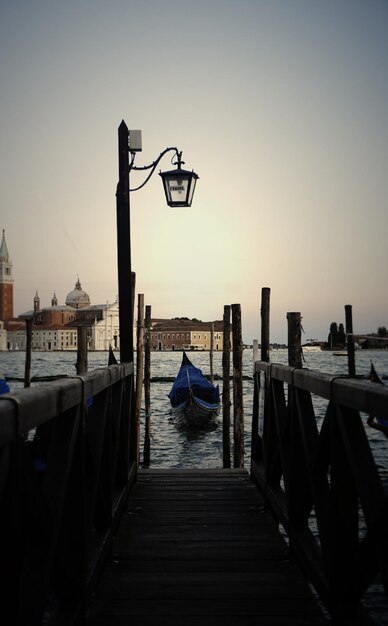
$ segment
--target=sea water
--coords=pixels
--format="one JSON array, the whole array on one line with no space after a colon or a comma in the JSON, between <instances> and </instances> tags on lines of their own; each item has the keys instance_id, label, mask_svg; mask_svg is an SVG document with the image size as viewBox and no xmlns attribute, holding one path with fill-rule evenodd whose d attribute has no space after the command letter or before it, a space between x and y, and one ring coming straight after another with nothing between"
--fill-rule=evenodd
<instances>
[{"instance_id":1,"label":"sea water","mask_svg":"<svg viewBox=\"0 0 388 626\"><path fill-rule=\"evenodd\" d=\"M222 415L209 429L197 430L187 430L173 420L168 395L173 383L169 382L151 382L151 463L152 467L179 468L213 468L222 467ZM76 374L76 352L32 352L31 375L38 377ZM246 348L243 352L243 382L245 465L249 467L250 457L250 437L253 401L253 351ZM332 351L304 351L303 367L334 375L347 374L347 356L335 356ZM0 352L0 370L5 376L12 391L23 387L22 380L17 381L11 380L15 378L23 379L25 363L25 352L19 351ZM151 378L174 378L178 372L182 358L182 352L151 352ZM356 374L368 376L372 361L379 376L388 378L388 351L365 351L361 350L356 352ZM379 432L367 427L381 471L388 479L388 448L385 437ZM195 366L199 367L206 376L210 374L210 352L190 352L189 356ZM88 371L108 365L108 352L88 352ZM270 351L270 360L274 363L288 364L288 351L283 349ZM314 397L314 406L318 423L323 419L328 402ZM216 351L213 355L213 371L216 376L222 378L222 353ZM142 427L144 424L144 408L142 408L141 419ZM219 384L222 395L222 381L215 380L215 384ZM231 418L233 421L233 404L231 410Z\"/></svg>"}]
</instances>

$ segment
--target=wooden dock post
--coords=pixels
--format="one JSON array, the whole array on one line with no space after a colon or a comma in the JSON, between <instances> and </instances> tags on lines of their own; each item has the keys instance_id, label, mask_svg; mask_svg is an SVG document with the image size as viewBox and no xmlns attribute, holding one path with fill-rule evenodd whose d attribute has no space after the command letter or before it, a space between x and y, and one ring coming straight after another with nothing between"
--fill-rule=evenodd
<instances>
[{"instance_id":1,"label":"wooden dock post","mask_svg":"<svg viewBox=\"0 0 388 626\"><path fill-rule=\"evenodd\" d=\"M345 321L346 343L347 348L348 368L348 372L350 376L356 376L355 357L355 352L353 332L352 307L352 305L345 305Z\"/></svg>"},{"instance_id":2,"label":"wooden dock post","mask_svg":"<svg viewBox=\"0 0 388 626\"><path fill-rule=\"evenodd\" d=\"M269 362L270 358L269 356L270 348L270 288L264 287L262 289L261 312L261 361Z\"/></svg>"},{"instance_id":3,"label":"wooden dock post","mask_svg":"<svg viewBox=\"0 0 388 626\"><path fill-rule=\"evenodd\" d=\"M26 349L25 366L24 387L26 388L30 387L31 383L31 367L32 345L32 340L33 320L33 316L25 318L26 328Z\"/></svg>"},{"instance_id":4,"label":"wooden dock post","mask_svg":"<svg viewBox=\"0 0 388 626\"><path fill-rule=\"evenodd\" d=\"M144 383L145 405L145 429L144 442L143 461L144 467L150 467L150 439L151 429L150 400L150 375L151 353L151 306L147 305L145 308L145 345L144 368Z\"/></svg>"},{"instance_id":5,"label":"wooden dock post","mask_svg":"<svg viewBox=\"0 0 388 626\"><path fill-rule=\"evenodd\" d=\"M230 409L231 405L230 398L230 311L230 305L224 305L223 328L223 354L222 358L223 376L222 408L223 412L223 468L231 468L230 449Z\"/></svg>"},{"instance_id":6,"label":"wooden dock post","mask_svg":"<svg viewBox=\"0 0 388 626\"><path fill-rule=\"evenodd\" d=\"M213 362L214 339L214 322L211 323L210 344L210 381L213 385L214 381Z\"/></svg>"},{"instance_id":7,"label":"wooden dock post","mask_svg":"<svg viewBox=\"0 0 388 626\"><path fill-rule=\"evenodd\" d=\"M88 326L77 326L77 358L76 367L77 375L81 376L86 373L88 369L87 346L87 336Z\"/></svg>"},{"instance_id":8,"label":"wooden dock post","mask_svg":"<svg viewBox=\"0 0 388 626\"><path fill-rule=\"evenodd\" d=\"M234 468L244 468L244 422L243 399L242 368L242 352L243 354L242 341L241 310L241 304L231 304L232 314L233 350L233 396L234 418Z\"/></svg>"},{"instance_id":9,"label":"wooden dock post","mask_svg":"<svg viewBox=\"0 0 388 626\"><path fill-rule=\"evenodd\" d=\"M255 362L259 360L259 342L257 339L253 339L253 376L255 373Z\"/></svg>"},{"instance_id":10,"label":"wooden dock post","mask_svg":"<svg viewBox=\"0 0 388 626\"><path fill-rule=\"evenodd\" d=\"M261 307L260 311L261 317L261 361L270 362L270 288L264 287L261 291ZM263 427L260 421L260 409L259 402L262 397L260 393L260 375L256 376L253 371L254 380L253 411L251 438L251 459L257 459L262 453L261 440L259 440L259 429Z\"/></svg>"},{"instance_id":11,"label":"wooden dock post","mask_svg":"<svg viewBox=\"0 0 388 626\"><path fill-rule=\"evenodd\" d=\"M138 305L137 328L137 340L136 363L136 380L135 403L135 417L137 438L136 455L137 463L139 466L140 446L140 419L142 395L143 380L144 364L143 366L144 352L144 294L138 294Z\"/></svg>"},{"instance_id":12,"label":"wooden dock post","mask_svg":"<svg viewBox=\"0 0 388 626\"><path fill-rule=\"evenodd\" d=\"M301 336L301 312L287 312L288 330L288 365L297 368L302 368L302 359Z\"/></svg>"}]
</instances>

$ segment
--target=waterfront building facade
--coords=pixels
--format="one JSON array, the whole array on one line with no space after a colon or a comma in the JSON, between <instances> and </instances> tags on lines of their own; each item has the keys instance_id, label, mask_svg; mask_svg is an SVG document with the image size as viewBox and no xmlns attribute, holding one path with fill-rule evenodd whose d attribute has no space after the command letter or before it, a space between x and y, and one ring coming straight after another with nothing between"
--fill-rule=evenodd
<instances>
[{"instance_id":1,"label":"waterfront building facade","mask_svg":"<svg viewBox=\"0 0 388 626\"><path fill-rule=\"evenodd\" d=\"M25 350L26 342L25 318L33 317L32 344L32 349L49 351L77 349L77 329L79 325L88 326L88 350L100 350L119 349L119 324L118 303L99 305L90 305L90 297L82 288L78 277L74 288L67 296L65 305L59 305L55 292L50 306L41 308L38 291L35 295L32 310L25 312L19 316L18 320L13 320L7 323L7 350Z\"/></svg>"},{"instance_id":2,"label":"waterfront building facade","mask_svg":"<svg viewBox=\"0 0 388 626\"><path fill-rule=\"evenodd\" d=\"M4 327L4 322L0 321L0 351L4 351L7 350L7 332L5 328Z\"/></svg>"},{"instance_id":3,"label":"waterfront building facade","mask_svg":"<svg viewBox=\"0 0 388 626\"><path fill-rule=\"evenodd\" d=\"M211 344L211 336L212 322L204 322L197 320L178 319L164 320L157 319L152 321L151 332L151 349L155 351L174 350L210 350ZM213 323L213 351L223 351L223 322L218 320Z\"/></svg>"},{"instance_id":4,"label":"waterfront building facade","mask_svg":"<svg viewBox=\"0 0 388 626\"><path fill-rule=\"evenodd\" d=\"M40 326L34 326L32 330L32 350L39 351L69 351L77 349L77 328L49 325L50 326L42 325ZM25 324L20 324L20 328L14 328L7 333L7 342L9 350L26 350L26 333Z\"/></svg>"},{"instance_id":5,"label":"waterfront building facade","mask_svg":"<svg viewBox=\"0 0 388 626\"><path fill-rule=\"evenodd\" d=\"M120 350L119 321L119 306L118 299L111 304L92 305L88 293L83 290L78 276L74 288L67 294L64 305L59 304L55 291L51 301L51 306L41 307L40 297L37 290L33 299L33 308L13 318L13 287L12 266L3 230L0 252L0 350L26 350L26 319L33 318L32 337L32 349L47 351L77 350L77 327L87 326L88 351L107 351L111 347L115 350ZM210 350L212 322L203 322L195 319L178 318L174 319L153 319L151 323L151 349L155 351L180 350ZM214 321L213 326L213 351L223 351L223 321ZM136 319L134 325L134 346L136 346Z\"/></svg>"},{"instance_id":6,"label":"waterfront building facade","mask_svg":"<svg viewBox=\"0 0 388 626\"><path fill-rule=\"evenodd\" d=\"M88 350L107 351L111 346L114 351L120 349L119 324L119 306L117 300L114 304L92 305L79 311L77 317L83 324L88 326Z\"/></svg>"}]
</instances>

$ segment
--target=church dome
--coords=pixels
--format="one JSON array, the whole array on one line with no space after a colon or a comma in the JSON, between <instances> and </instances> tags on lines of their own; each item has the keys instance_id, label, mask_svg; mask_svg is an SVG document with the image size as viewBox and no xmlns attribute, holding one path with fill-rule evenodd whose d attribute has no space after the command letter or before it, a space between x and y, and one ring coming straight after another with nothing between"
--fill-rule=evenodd
<instances>
[{"instance_id":1,"label":"church dome","mask_svg":"<svg viewBox=\"0 0 388 626\"><path fill-rule=\"evenodd\" d=\"M80 281L79 282L79 277L76 283L74 290L69 293L66 298L66 305L70 306L77 309L90 305L90 297L86 292L82 290Z\"/></svg>"}]
</instances>

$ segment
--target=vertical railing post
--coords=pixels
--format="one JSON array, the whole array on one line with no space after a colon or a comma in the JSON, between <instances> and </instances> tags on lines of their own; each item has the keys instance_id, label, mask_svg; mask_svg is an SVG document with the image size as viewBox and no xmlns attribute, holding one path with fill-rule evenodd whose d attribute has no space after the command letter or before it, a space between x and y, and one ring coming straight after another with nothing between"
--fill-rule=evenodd
<instances>
[{"instance_id":1,"label":"vertical railing post","mask_svg":"<svg viewBox=\"0 0 388 626\"><path fill-rule=\"evenodd\" d=\"M270 288L264 287L261 292L262 296L261 305L261 360L267 362L270 360L269 354L270 350Z\"/></svg>"},{"instance_id":2,"label":"vertical railing post","mask_svg":"<svg viewBox=\"0 0 388 626\"><path fill-rule=\"evenodd\" d=\"M223 376L222 411L223 409L223 468L231 468L230 451L230 409L231 405L230 398L230 320L230 305L224 305L223 328L223 354L222 358Z\"/></svg>"},{"instance_id":3,"label":"vertical railing post","mask_svg":"<svg viewBox=\"0 0 388 626\"><path fill-rule=\"evenodd\" d=\"M244 467L244 422L243 399L242 368L242 355L243 351L242 342L241 309L241 304L231 304L232 314L233 348L233 397L234 419L234 468L240 468Z\"/></svg>"},{"instance_id":4,"label":"vertical railing post","mask_svg":"<svg viewBox=\"0 0 388 626\"><path fill-rule=\"evenodd\" d=\"M143 458L145 467L150 467L150 447L151 429L150 400L150 376L151 354L151 306L147 305L145 308L145 335L144 382L145 404L145 424L144 447Z\"/></svg>"},{"instance_id":5,"label":"vertical railing post","mask_svg":"<svg viewBox=\"0 0 388 626\"><path fill-rule=\"evenodd\" d=\"M352 306L353 305L345 305L345 322L346 342L347 348L348 368L348 372L350 376L356 376L355 357L355 352L353 332Z\"/></svg>"}]
</instances>

